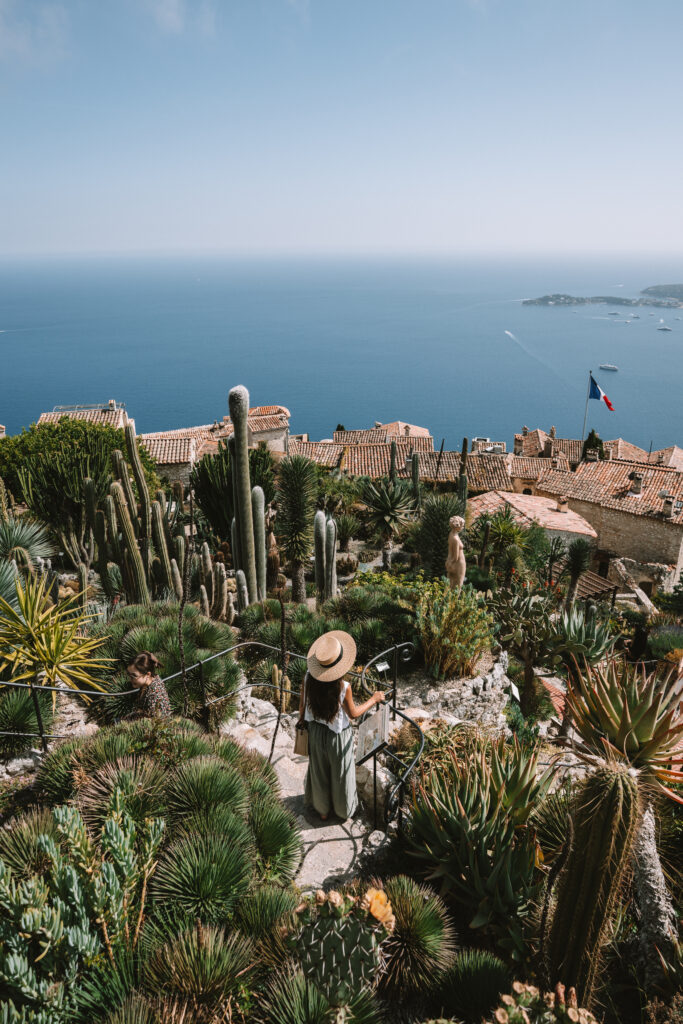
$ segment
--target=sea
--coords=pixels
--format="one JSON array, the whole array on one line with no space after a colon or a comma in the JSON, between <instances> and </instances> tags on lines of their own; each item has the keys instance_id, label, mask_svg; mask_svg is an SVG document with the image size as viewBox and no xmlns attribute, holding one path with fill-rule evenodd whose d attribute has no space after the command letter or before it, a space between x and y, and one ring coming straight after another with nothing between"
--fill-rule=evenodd
<instances>
[{"instance_id":1,"label":"sea","mask_svg":"<svg viewBox=\"0 0 683 1024\"><path fill-rule=\"evenodd\" d=\"M352 430L398 420L425 426L446 449L459 448L464 435L511 441L522 426L556 428L558 436L581 437L590 369L611 400L614 412L598 401L589 401L587 428L595 427L604 439L622 437L645 448L683 444L683 311L613 306L542 307L522 305L522 299L555 292L636 297L645 286L683 281L683 259L646 257L317 257L244 258L215 256L118 256L0 259L0 421L11 435L57 405L124 402L140 433L210 423L227 415L229 388L240 383L249 389L252 405L284 405L291 411L291 432L308 432L312 440L330 438L338 424ZM618 372L600 371L600 362L618 365ZM657 331L663 319L672 332Z\"/></svg>"}]
</instances>

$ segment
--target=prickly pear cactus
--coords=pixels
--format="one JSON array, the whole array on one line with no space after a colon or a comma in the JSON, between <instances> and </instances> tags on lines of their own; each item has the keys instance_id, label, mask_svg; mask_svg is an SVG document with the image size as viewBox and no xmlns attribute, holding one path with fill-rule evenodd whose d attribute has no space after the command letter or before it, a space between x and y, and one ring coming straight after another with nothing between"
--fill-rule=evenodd
<instances>
[{"instance_id":1,"label":"prickly pear cactus","mask_svg":"<svg viewBox=\"0 0 683 1024\"><path fill-rule=\"evenodd\" d=\"M304 903L300 916L302 927L291 943L300 959L304 975L324 994L332 1006L343 1007L360 994L374 986L381 961L380 944L393 929L394 918L388 898L382 890L369 889L362 900L333 891L326 893L320 890L316 893L314 902Z\"/></svg>"}]
</instances>

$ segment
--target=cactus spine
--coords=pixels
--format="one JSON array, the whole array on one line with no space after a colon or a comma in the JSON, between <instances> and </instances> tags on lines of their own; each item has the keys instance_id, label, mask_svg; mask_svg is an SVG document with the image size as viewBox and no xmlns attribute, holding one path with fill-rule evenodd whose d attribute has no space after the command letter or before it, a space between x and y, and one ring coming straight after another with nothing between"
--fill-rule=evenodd
<instances>
[{"instance_id":1,"label":"cactus spine","mask_svg":"<svg viewBox=\"0 0 683 1024\"><path fill-rule=\"evenodd\" d=\"M110 492L115 505L116 515L123 539L124 549L124 566L128 571L136 603L147 605L151 603L147 579L128 506L124 492L124 488L120 482L115 482L111 484Z\"/></svg>"},{"instance_id":2,"label":"cactus spine","mask_svg":"<svg viewBox=\"0 0 683 1024\"><path fill-rule=\"evenodd\" d=\"M315 576L316 590L320 600L323 600L325 595L326 573L326 516L324 511L320 510L315 512L314 523Z\"/></svg>"},{"instance_id":3,"label":"cactus spine","mask_svg":"<svg viewBox=\"0 0 683 1024\"><path fill-rule=\"evenodd\" d=\"M552 980L577 988L580 1002L589 1008L599 967L601 944L610 925L622 882L633 852L640 816L638 788L635 772L615 762L602 765L584 781L578 794L573 814L574 836L567 863L558 880L556 906L549 936L548 956Z\"/></svg>"},{"instance_id":4,"label":"cactus spine","mask_svg":"<svg viewBox=\"0 0 683 1024\"><path fill-rule=\"evenodd\" d=\"M325 563L325 600L329 600L336 596L337 588L336 558L337 527L334 518L329 518L326 524Z\"/></svg>"},{"instance_id":5,"label":"cactus spine","mask_svg":"<svg viewBox=\"0 0 683 1024\"><path fill-rule=\"evenodd\" d=\"M371 988L377 975L380 962L380 949L378 937L363 921L349 915L345 917L321 916L304 926L298 938L297 947L300 956L304 975L322 991L333 1006L344 1007L361 991ZM338 1021L346 1018L337 1016Z\"/></svg>"},{"instance_id":6,"label":"cactus spine","mask_svg":"<svg viewBox=\"0 0 683 1024\"><path fill-rule=\"evenodd\" d=\"M258 600L264 600L267 592L266 585L266 548L265 525L265 496L263 490L260 486L254 486L251 493L252 501L252 512L254 537Z\"/></svg>"},{"instance_id":7,"label":"cactus spine","mask_svg":"<svg viewBox=\"0 0 683 1024\"><path fill-rule=\"evenodd\" d=\"M251 492L248 451L248 428L249 394L246 388L240 385L231 389L229 393L229 410L234 429L234 455L233 478L236 483L237 499L236 508L239 526L240 563L245 575L250 604L258 599L258 590L256 570L254 535L251 501Z\"/></svg>"}]
</instances>

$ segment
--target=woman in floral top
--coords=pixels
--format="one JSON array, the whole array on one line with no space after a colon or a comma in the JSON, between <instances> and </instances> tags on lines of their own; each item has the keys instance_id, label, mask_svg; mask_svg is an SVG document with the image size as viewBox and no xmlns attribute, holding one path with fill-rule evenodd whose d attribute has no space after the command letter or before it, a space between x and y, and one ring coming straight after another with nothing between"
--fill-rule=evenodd
<instances>
[{"instance_id":1,"label":"woman in floral top","mask_svg":"<svg viewBox=\"0 0 683 1024\"><path fill-rule=\"evenodd\" d=\"M140 690L139 699L139 709L142 716L149 717L170 717L172 713L169 697L163 682L157 672L160 662L151 652L141 651L127 668L127 673L132 685Z\"/></svg>"}]
</instances>

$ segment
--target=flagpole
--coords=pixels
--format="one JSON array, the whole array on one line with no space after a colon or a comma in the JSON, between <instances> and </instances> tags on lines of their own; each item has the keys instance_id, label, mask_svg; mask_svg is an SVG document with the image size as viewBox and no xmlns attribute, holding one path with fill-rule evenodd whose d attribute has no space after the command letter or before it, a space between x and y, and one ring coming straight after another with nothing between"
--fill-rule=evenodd
<instances>
[{"instance_id":1,"label":"flagpole","mask_svg":"<svg viewBox=\"0 0 683 1024\"><path fill-rule=\"evenodd\" d=\"M585 435L587 415L588 404L590 393L592 370L589 370L589 377L586 400L581 441L582 441L582 445L585 439Z\"/></svg>"}]
</instances>

